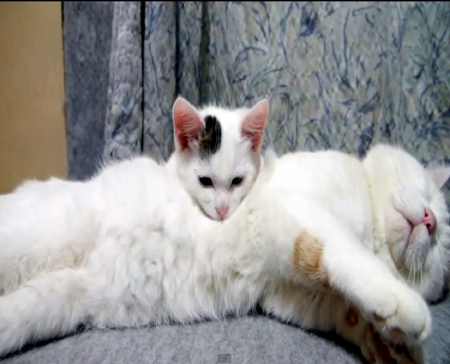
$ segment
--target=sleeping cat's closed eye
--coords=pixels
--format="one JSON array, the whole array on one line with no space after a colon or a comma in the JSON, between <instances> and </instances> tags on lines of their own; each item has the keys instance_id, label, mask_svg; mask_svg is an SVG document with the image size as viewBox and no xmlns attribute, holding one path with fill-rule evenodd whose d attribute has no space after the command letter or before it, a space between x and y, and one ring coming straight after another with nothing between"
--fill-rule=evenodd
<instances>
[{"instance_id":1,"label":"sleeping cat's closed eye","mask_svg":"<svg viewBox=\"0 0 450 364\"><path fill-rule=\"evenodd\" d=\"M204 187L213 187L213 183L211 178L207 177L198 177L200 184Z\"/></svg>"}]
</instances>

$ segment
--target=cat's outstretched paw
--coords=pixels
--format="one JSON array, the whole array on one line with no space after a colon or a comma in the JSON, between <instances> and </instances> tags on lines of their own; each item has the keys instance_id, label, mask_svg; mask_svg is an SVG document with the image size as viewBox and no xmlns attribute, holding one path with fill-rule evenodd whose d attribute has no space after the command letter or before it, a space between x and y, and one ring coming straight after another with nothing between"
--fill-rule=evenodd
<instances>
[{"instance_id":1,"label":"cat's outstretched paw","mask_svg":"<svg viewBox=\"0 0 450 364\"><path fill-rule=\"evenodd\" d=\"M385 282L385 286L383 290L374 291L378 297L368 304L365 308L366 317L372 324L377 332L381 334L383 338L391 342L411 345L425 340L429 335L431 331L432 320L430 311L426 303L420 295L402 283L400 282Z\"/></svg>"}]
</instances>

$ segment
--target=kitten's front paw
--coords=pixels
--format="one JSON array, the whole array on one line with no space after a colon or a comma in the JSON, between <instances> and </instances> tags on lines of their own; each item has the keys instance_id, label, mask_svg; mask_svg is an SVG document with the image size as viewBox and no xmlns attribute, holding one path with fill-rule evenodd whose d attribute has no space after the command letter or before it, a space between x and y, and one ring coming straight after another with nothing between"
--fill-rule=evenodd
<instances>
[{"instance_id":1,"label":"kitten's front paw","mask_svg":"<svg viewBox=\"0 0 450 364\"><path fill-rule=\"evenodd\" d=\"M377 331L385 338L395 343L411 345L422 341L428 337L431 331L431 325L432 321L430 311L426 303L419 294L400 282L395 283L391 282L389 292L378 292L379 296L378 305L368 312L366 310L369 319ZM391 306L395 302L395 307Z\"/></svg>"}]
</instances>

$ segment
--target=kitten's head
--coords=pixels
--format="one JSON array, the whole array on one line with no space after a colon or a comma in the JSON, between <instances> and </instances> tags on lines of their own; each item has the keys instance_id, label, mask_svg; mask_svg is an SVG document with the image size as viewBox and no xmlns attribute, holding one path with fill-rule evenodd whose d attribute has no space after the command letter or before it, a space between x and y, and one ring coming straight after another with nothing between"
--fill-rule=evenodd
<instances>
[{"instance_id":1,"label":"kitten's head","mask_svg":"<svg viewBox=\"0 0 450 364\"><path fill-rule=\"evenodd\" d=\"M421 293L426 300L431 301L439 299L449 279L450 259L450 231L449 212L441 189L450 177L450 167L424 167L414 158L402 149L385 145L377 145L369 151L363 163L371 186L373 202L375 209L375 217L383 228L391 257L397 268L411 286Z\"/></svg>"},{"instance_id":2,"label":"kitten's head","mask_svg":"<svg viewBox=\"0 0 450 364\"><path fill-rule=\"evenodd\" d=\"M184 99L179 96L173 107L173 118L177 165L177 173L185 189L198 204L206 215L215 220L223 220L231 216L249 192L259 172L261 160L260 151L269 109L269 105L266 100L260 101L250 109L241 109L231 110L211 106L201 109L197 109Z\"/></svg>"}]
</instances>

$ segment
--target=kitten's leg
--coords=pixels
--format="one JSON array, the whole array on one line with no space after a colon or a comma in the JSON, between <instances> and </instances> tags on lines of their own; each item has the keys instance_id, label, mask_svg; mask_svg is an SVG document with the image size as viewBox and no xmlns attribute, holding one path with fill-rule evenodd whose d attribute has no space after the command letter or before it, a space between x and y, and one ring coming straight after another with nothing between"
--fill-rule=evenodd
<instances>
[{"instance_id":1,"label":"kitten's leg","mask_svg":"<svg viewBox=\"0 0 450 364\"><path fill-rule=\"evenodd\" d=\"M85 271L79 270L66 269L41 275L37 278L28 282L12 293L0 297L0 357L20 349L28 343L51 338L73 332L79 324L84 322L88 315L88 303L87 294L89 278Z\"/></svg>"}]
</instances>

